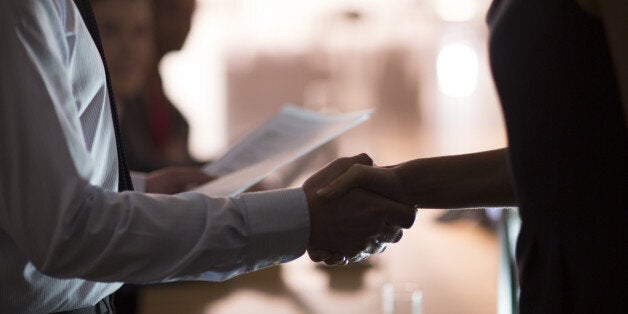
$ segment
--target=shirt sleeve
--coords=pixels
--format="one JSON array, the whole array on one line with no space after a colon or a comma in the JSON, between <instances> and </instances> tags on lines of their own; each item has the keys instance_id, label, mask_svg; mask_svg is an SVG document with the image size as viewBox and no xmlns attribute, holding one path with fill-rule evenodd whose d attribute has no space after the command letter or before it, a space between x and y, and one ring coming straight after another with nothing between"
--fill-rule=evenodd
<instances>
[{"instance_id":1,"label":"shirt sleeve","mask_svg":"<svg viewBox=\"0 0 628 314\"><path fill-rule=\"evenodd\" d=\"M290 189L247 194L234 198L213 198L197 193L186 193L170 196L132 192L116 193L91 184L86 179L94 168L83 136L67 72L69 53L62 39L65 35L52 1L8 0L0 2L0 37L4 41L0 53L0 224L0 228L41 272L58 278L80 278L97 281L153 282L200 275L206 280L223 280L244 272L291 260L303 254L309 237L309 218L306 199L302 189Z\"/></svg>"},{"instance_id":2,"label":"shirt sleeve","mask_svg":"<svg viewBox=\"0 0 628 314\"><path fill-rule=\"evenodd\" d=\"M131 171L130 174L134 190L134 191L139 192L146 192L146 178L147 174L142 172Z\"/></svg>"}]
</instances>

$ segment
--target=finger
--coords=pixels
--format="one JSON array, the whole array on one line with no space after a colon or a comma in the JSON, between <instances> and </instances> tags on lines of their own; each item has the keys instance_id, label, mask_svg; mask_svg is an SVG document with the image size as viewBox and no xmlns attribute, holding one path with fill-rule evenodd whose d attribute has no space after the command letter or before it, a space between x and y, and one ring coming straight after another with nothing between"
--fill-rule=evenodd
<instances>
[{"instance_id":1,"label":"finger","mask_svg":"<svg viewBox=\"0 0 628 314\"><path fill-rule=\"evenodd\" d=\"M195 167L168 167L156 171L152 173L166 181L175 191L173 192L179 192L190 189L194 187L205 183L214 179L215 178L204 172L199 168Z\"/></svg>"},{"instance_id":2,"label":"finger","mask_svg":"<svg viewBox=\"0 0 628 314\"><path fill-rule=\"evenodd\" d=\"M349 259L350 262L352 263L356 263L364 260L371 256L369 255L371 254L364 252L361 253Z\"/></svg>"},{"instance_id":3,"label":"finger","mask_svg":"<svg viewBox=\"0 0 628 314\"><path fill-rule=\"evenodd\" d=\"M311 260L315 262L321 262L325 260L330 258L332 255L329 251L323 250L308 250L308 254Z\"/></svg>"},{"instance_id":4,"label":"finger","mask_svg":"<svg viewBox=\"0 0 628 314\"><path fill-rule=\"evenodd\" d=\"M199 186L215 179L215 178L203 172L197 168L176 168L176 170L171 173L171 176L173 185L174 187L176 183L176 191L172 191L175 193L178 193L191 190Z\"/></svg>"},{"instance_id":5,"label":"finger","mask_svg":"<svg viewBox=\"0 0 628 314\"><path fill-rule=\"evenodd\" d=\"M351 167L356 164L370 166L374 163L372 160L367 154L363 153L350 157L344 157L336 159L319 171L319 174L326 176L330 178L334 178L346 172Z\"/></svg>"},{"instance_id":6,"label":"finger","mask_svg":"<svg viewBox=\"0 0 628 314\"><path fill-rule=\"evenodd\" d=\"M353 191L355 191L360 195L364 203L368 204L368 207L379 215L380 219L383 218L384 222L389 226L405 228L406 229L411 227L415 220L417 211L416 207L409 206L381 195L358 189Z\"/></svg>"},{"instance_id":7,"label":"finger","mask_svg":"<svg viewBox=\"0 0 628 314\"><path fill-rule=\"evenodd\" d=\"M343 255L338 253L334 253L328 258L324 260L324 263L330 266L333 266L345 263L346 259Z\"/></svg>"},{"instance_id":8,"label":"finger","mask_svg":"<svg viewBox=\"0 0 628 314\"><path fill-rule=\"evenodd\" d=\"M335 160L313 175L304 182L303 187L308 197L308 201L313 201L321 198L317 195L317 191L321 188L324 187L336 178L344 173L354 165L357 164L368 165L372 165L372 160L367 154L360 154L355 156L339 158Z\"/></svg>"},{"instance_id":9,"label":"finger","mask_svg":"<svg viewBox=\"0 0 628 314\"><path fill-rule=\"evenodd\" d=\"M369 178L375 178L374 169L372 167L360 164L353 164L347 171L340 175L324 187L317 191L317 195L324 198L331 199L339 197L345 194L347 191L357 187L365 187L369 185Z\"/></svg>"},{"instance_id":10,"label":"finger","mask_svg":"<svg viewBox=\"0 0 628 314\"><path fill-rule=\"evenodd\" d=\"M367 249L363 252L371 254L376 254L380 253L384 251L386 247L386 243L377 241L378 240L373 240L369 245Z\"/></svg>"},{"instance_id":11,"label":"finger","mask_svg":"<svg viewBox=\"0 0 628 314\"><path fill-rule=\"evenodd\" d=\"M387 246L385 243L377 243L379 244L374 251L371 252L371 254L380 254L384 252L386 250Z\"/></svg>"},{"instance_id":12,"label":"finger","mask_svg":"<svg viewBox=\"0 0 628 314\"><path fill-rule=\"evenodd\" d=\"M347 259L347 260L352 261L355 259L358 259L361 255L366 254L367 249L368 251L368 246L364 246L366 247L362 250L356 251L345 255Z\"/></svg>"},{"instance_id":13,"label":"finger","mask_svg":"<svg viewBox=\"0 0 628 314\"><path fill-rule=\"evenodd\" d=\"M397 233L395 238L389 243L396 243L400 241L402 239L403 235L403 230L399 230L398 233Z\"/></svg>"},{"instance_id":14,"label":"finger","mask_svg":"<svg viewBox=\"0 0 628 314\"><path fill-rule=\"evenodd\" d=\"M179 177L178 178L187 184L194 184L198 185L203 184L210 181L215 178L207 174L201 170L197 168L181 168L179 172L175 174Z\"/></svg>"},{"instance_id":15,"label":"finger","mask_svg":"<svg viewBox=\"0 0 628 314\"><path fill-rule=\"evenodd\" d=\"M329 266L336 266L340 265L344 263L345 259L344 257L341 257L337 259L328 259L324 261L325 264Z\"/></svg>"},{"instance_id":16,"label":"finger","mask_svg":"<svg viewBox=\"0 0 628 314\"><path fill-rule=\"evenodd\" d=\"M397 226L406 229L410 228L413 224L416 218L417 211L416 207L413 207L398 203L389 201L386 210L386 223L392 226Z\"/></svg>"},{"instance_id":17,"label":"finger","mask_svg":"<svg viewBox=\"0 0 628 314\"><path fill-rule=\"evenodd\" d=\"M386 230L376 238L377 242L384 243L396 243L400 241L403 235L403 232L401 228L388 226L384 229Z\"/></svg>"},{"instance_id":18,"label":"finger","mask_svg":"<svg viewBox=\"0 0 628 314\"><path fill-rule=\"evenodd\" d=\"M366 153L362 153L348 158L348 161L352 164L360 164L368 166L372 166L373 165L373 161L371 157L367 154Z\"/></svg>"}]
</instances>

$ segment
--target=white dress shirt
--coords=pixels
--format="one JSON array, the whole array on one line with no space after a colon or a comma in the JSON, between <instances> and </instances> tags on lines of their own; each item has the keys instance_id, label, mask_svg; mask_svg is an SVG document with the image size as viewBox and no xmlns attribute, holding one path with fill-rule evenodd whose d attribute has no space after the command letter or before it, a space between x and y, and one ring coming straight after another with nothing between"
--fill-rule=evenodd
<instances>
[{"instance_id":1,"label":"white dress shirt","mask_svg":"<svg viewBox=\"0 0 628 314\"><path fill-rule=\"evenodd\" d=\"M118 172L116 148L103 65L95 45L72 0L1 0L0 8L0 313L43 313L75 309L92 305L118 288L121 282L154 282L196 277L205 280L224 280L241 273L291 260L303 254L309 237L309 218L305 196L301 188L246 194L236 198L213 198L197 193L184 193L173 196L144 194L139 192L117 193Z\"/></svg>"}]
</instances>

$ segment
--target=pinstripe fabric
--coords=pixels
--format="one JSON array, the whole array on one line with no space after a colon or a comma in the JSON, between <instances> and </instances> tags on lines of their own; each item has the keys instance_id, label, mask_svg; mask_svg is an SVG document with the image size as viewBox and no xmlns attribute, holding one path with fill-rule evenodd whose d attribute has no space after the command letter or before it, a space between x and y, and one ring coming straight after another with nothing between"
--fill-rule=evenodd
<instances>
[{"instance_id":1,"label":"pinstripe fabric","mask_svg":"<svg viewBox=\"0 0 628 314\"><path fill-rule=\"evenodd\" d=\"M89 153L88 159L96 165L89 173L89 182L111 191L118 190L119 173L117 165L117 155L106 83L101 79L106 75L96 47L75 8L68 1L51 1L37 10L47 8L54 12L40 19L59 19L65 28L64 49L67 53L64 58L69 70L69 78L79 121L77 131L82 132L81 136ZM24 255L20 249L11 241L11 237L0 231L0 297L0 313L45 313L91 306L120 287L121 283L100 283L78 279L59 279L44 275ZM5 277L7 274L23 274L22 280ZM28 123L40 125L36 116L32 116Z\"/></svg>"},{"instance_id":2,"label":"pinstripe fabric","mask_svg":"<svg viewBox=\"0 0 628 314\"><path fill-rule=\"evenodd\" d=\"M133 187L129 170L126 163L123 141L120 130L115 101L115 99L103 49L95 18L89 0L74 0L75 4L79 10L98 50L105 68L107 88L108 95L110 100L111 112L115 134L118 160L119 180L118 187L119 191L133 190Z\"/></svg>"}]
</instances>

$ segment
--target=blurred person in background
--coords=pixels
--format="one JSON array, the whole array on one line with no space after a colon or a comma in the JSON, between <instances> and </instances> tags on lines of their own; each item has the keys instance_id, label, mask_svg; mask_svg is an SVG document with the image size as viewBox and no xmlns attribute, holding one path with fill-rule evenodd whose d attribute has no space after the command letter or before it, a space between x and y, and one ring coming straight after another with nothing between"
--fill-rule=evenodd
<instances>
[{"instance_id":1,"label":"blurred person in background","mask_svg":"<svg viewBox=\"0 0 628 314\"><path fill-rule=\"evenodd\" d=\"M169 52L180 50L190 29L192 15L195 5L195 0L159 0L137 1L99 0L93 2L94 10L99 26L116 96L129 167L135 171L149 172L168 166L195 166L200 165L189 155L188 144L189 126L185 119L167 98L164 93L158 67L163 56Z\"/></svg>"},{"instance_id":2,"label":"blurred person in background","mask_svg":"<svg viewBox=\"0 0 628 314\"><path fill-rule=\"evenodd\" d=\"M165 96L159 71L159 63L165 54L181 49L190 29L195 0L93 0L93 6L110 72L117 103L128 166L132 171L149 172L170 166L199 166L189 154L188 145L189 125L181 114ZM140 285L125 284L115 294L117 312L121 314L137 312Z\"/></svg>"},{"instance_id":3,"label":"blurred person in background","mask_svg":"<svg viewBox=\"0 0 628 314\"><path fill-rule=\"evenodd\" d=\"M167 53L175 51L181 50L191 28L192 17L196 7L196 0L151 0L152 4L153 14L155 21L155 27L157 35L157 49L158 59L163 58Z\"/></svg>"},{"instance_id":4,"label":"blurred person in background","mask_svg":"<svg viewBox=\"0 0 628 314\"><path fill-rule=\"evenodd\" d=\"M188 124L180 113L166 97L162 87L162 79L159 72L159 63L168 53L178 51L182 48L189 33L196 4L196 0L92 0L93 7L100 31L116 97L129 168L133 171L149 172L170 166L199 166L188 154ZM293 182L295 177L303 173L303 168L307 166L310 173L323 166L337 154L320 154L324 150L320 149L276 173L270 178L252 188L254 190L284 187ZM115 307L119 314L136 313L139 305L141 285L125 284L115 294Z\"/></svg>"}]
</instances>

